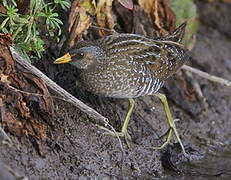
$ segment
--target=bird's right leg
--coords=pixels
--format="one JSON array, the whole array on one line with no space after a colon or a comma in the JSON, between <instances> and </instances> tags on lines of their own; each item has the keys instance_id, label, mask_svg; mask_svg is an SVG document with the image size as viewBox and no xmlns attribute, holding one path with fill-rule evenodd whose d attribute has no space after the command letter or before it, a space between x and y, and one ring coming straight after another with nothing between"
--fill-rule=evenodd
<instances>
[{"instance_id":1,"label":"bird's right leg","mask_svg":"<svg viewBox=\"0 0 231 180\"><path fill-rule=\"evenodd\" d=\"M161 101L164 108L165 113L167 118L167 122L169 126L169 129L167 133L167 138L165 142L159 147L154 147L154 149L161 149L167 145L168 143L169 145L172 135L172 133L174 133L178 142L179 143L184 154L185 155L187 155L185 151L184 145L183 144L178 133L176 128L174 119L173 118L168 104L167 99L165 95L161 93L158 93L154 95L157 96Z\"/></svg>"},{"instance_id":2,"label":"bird's right leg","mask_svg":"<svg viewBox=\"0 0 231 180\"><path fill-rule=\"evenodd\" d=\"M100 126L99 125L100 129L102 129L106 131L104 134L113 136L117 136L124 137L126 142L128 145L129 147L129 140L131 140L131 138L128 132L128 130L127 130L131 115L133 111L134 107L134 101L133 99L129 99L129 106L124 122L122 128L120 132L115 132L104 127Z\"/></svg>"}]
</instances>

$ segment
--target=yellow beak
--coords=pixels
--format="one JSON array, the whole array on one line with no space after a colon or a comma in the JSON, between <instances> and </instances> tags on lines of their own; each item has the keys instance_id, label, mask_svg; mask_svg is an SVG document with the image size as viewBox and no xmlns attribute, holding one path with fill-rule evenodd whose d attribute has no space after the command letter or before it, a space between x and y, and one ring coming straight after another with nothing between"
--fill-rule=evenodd
<instances>
[{"instance_id":1,"label":"yellow beak","mask_svg":"<svg viewBox=\"0 0 231 180\"><path fill-rule=\"evenodd\" d=\"M72 61L71 56L69 53L66 53L65 55L57 59L52 63L56 64L60 64L67 63L71 61Z\"/></svg>"}]
</instances>

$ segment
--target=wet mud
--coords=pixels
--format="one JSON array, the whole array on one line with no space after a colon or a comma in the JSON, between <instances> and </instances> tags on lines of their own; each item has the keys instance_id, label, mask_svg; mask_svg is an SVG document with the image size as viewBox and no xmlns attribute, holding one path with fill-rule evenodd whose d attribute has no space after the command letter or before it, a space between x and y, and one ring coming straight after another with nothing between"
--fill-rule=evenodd
<instances>
[{"instance_id":1,"label":"wet mud","mask_svg":"<svg viewBox=\"0 0 231 180\"><path fill-rule=\"evenodd\" d=\"M231 179L231 89L222 85L211 82L194 74L187 74L183 71L179 71L176 75L168 80L162 91L168 96L169 104L175 118L179 120L175 123L187 151L191 155L189 159L184 157L175 138L171 141L170 145L161 150L155 150L151 147L160 145L163 141L159 137L166 132L167 128L165 116L160 101L154 97L141 97L136 99L135 109L128 129L132 139L129 149L122 138L123 154L117 138L104 135L102 131L95 124L94 120L90 119L83 113L69 104L56 99L55 104L56 117L53 118L52 126L49 131L49 139L44 147L45 156L41 158L27 137L18 138L9 135L14 144L12 147L0 145L0 160L22 175L26 175L30 179L74 179L78 180L93 179L162 179L177 180L181 179L200 180ZM231 10L231 3L199 1L197 4L200 16L200 25L195 46L192 50L189 65L209 73L231 80ZM47 71L43 69L47 74L63 87L100 113L109 118L111 124L119 131L122 121L126 113L127 105L127 100L98 97L86 92L78 86L76 87L75 77L68 74L72 69ZM191 80L199 85L203 96L199 97L190 84ZM185 83L189 91L190 96L185 96Z\"/></svg>"}]
</instances>

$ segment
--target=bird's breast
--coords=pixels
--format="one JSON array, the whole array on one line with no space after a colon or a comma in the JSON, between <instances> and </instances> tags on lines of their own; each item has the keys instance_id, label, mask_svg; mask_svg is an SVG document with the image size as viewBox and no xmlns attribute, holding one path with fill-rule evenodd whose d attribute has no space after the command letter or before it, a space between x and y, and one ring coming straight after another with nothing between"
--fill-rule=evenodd
<instances>
[{"instance_id":1,"label":"bird's breast","mask_svg":"<svg viewBox=\"0 0 231 180\"><path fill-rule=\"evenodd\" d=\"M127 61L118 60L117 62L114 62L107 65L103 66L102 65L97 68L88 71L81 74L81 79L84 86L87 90L95 94L108 97L123 98L133 98L150 94L156 93L160 88L163 84L163 82L155 77L154 73L153 73L144 67L138 64Z\"/></svg>"}]
</instances>

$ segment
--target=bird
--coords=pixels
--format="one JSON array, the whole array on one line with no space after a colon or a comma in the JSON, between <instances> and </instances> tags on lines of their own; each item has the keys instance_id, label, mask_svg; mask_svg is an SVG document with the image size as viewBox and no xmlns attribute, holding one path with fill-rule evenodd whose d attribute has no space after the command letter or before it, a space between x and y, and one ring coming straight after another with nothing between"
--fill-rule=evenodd
<instances>
[{"instance_id":1,"label":"bird","mask_svg":"<svg viewBox=\"0 0 231 180\"><path fill-rule=\"evenodd\" d=\"M100 96L116 98L123 98L129 100L129 107L120 133L116 131L117 135L125 137L126 142L130 137L127 129L134 106L134 101L133 99L141 96L154 95L158 97L161 101L166 114L167 120L169 127L166 140L162 145L154 148L155 149L161 149L169 144L173 133L175 134L177 140L181 147L183 153L186 154L184 146L177 131L166 97L164 94L158 92L168 78L174 74L182 65L188 61L189 57L189 52L182 42L185 32L186 22L182 24L171 33L165 36L152 38L137 34L121 33L122 34L117 33L100 38L96 40L85 40L79 42L71 48L61 57L57 58L54 62L54 64L58 64L69 63L78 69L80 72L79 78L84 88L92 93ZM115 133L108 129L101 127L112 135Z\"/></svg>"}]
</instances>

